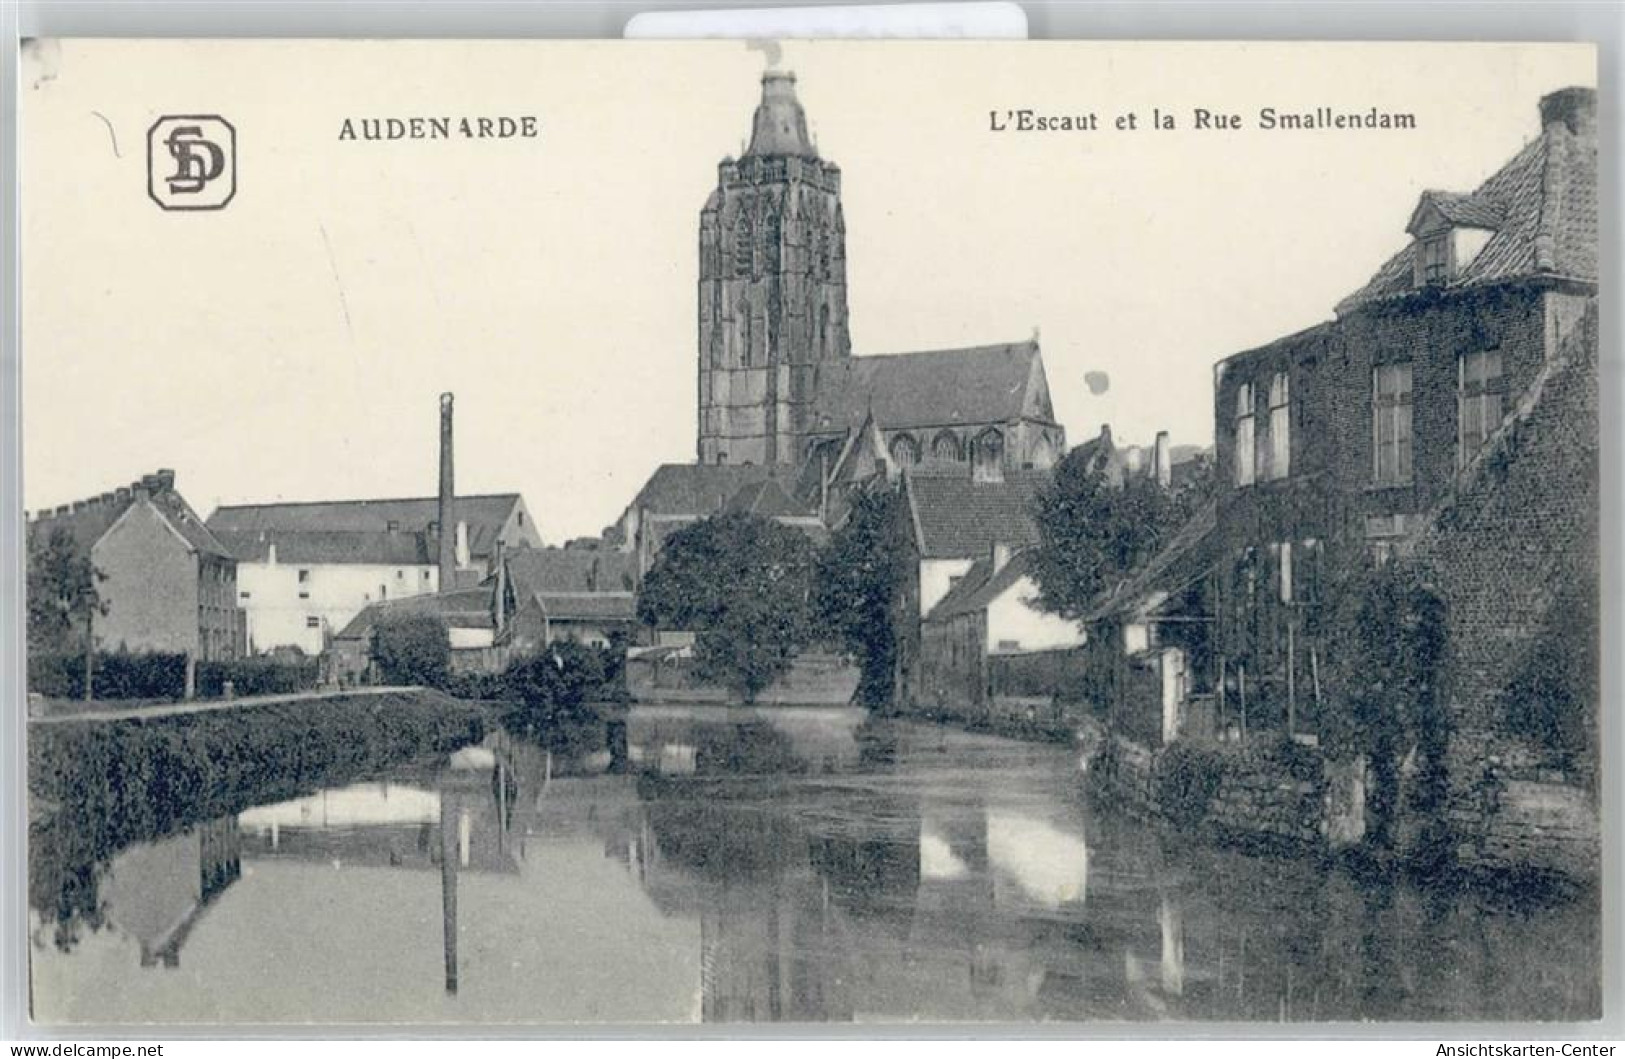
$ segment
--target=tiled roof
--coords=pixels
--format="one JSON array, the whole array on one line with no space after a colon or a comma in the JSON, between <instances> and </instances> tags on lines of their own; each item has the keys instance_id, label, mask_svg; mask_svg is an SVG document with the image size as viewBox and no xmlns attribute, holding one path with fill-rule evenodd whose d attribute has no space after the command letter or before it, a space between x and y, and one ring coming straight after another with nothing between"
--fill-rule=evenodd
<instances>
[{"instance_id":1,"label":"tiled roof","mask_svg":"<svg viewBox=\"0 0 1625 1059\"><path fill-rule=\"evenodd\" d=\"M209 528L179 493L170 486L155 487L137 482L117 492L90 498L64 514L41 515L28 523L28 536L30 545L59 528L67 530L73 537L77 547L86 554L129 509L144 491L156 510L193 551L222 558L231 558L234 554Z\"/></svg>"},{"instance_id":2,"label":"tiled roof","mask_svg":"<svg viewBox=\"0 0 1625 1059\"><path fill-rule=\"evenodd\" d=\"M636 607L634 594L630 592L573 592L569 593L538 593L535 597L549 620L557 621L584 620L631 622L635 620Z\"/></svg>"},{"instance_id":3,"label":"tiled roof","mask_svg":"<svg viewBox=\"0 0 1625 1059\"><path fill-rule=\"evenodd\" d=\"M805 516L815 514L810 507L793 499L783 484L776 478L747 484L732 495L725 504L725 511L750 514L765 518L780 516Z\"/></svg>"},{"instance_id":4,"label":"tiled roof","mask_svg":"<svg viewBox=\"0 0 1625 1059\"><path fill-rule=\"evenodd\" d=\"M831 433L859 427L871 409L877 423L885 430L950 425L1004 422L1020 418L1026 409L1036 365L1041 372L1041 356L1037 342L1027 342L877 356L859 356L820 366L809 429L814 433ZM1043 418L1054 418L1051 409L1042 407Z\"/></svg>"},{"instance_id":5,"label":"tiled roof","mask_svg":"<svg viewBox=\"0 0 1625 1059\"><path fill-rule=\"evenodd\" d=\"M507 564L516 595L520 598L538 594L630 591L636 583L636 555L611 548L587 549L525 548L506 552Z\"/></svg>"},{"instance_id":6,"label":"tiled roof","mask_svg":"<svg viewBox=\"0 0 1625 1059\"><path fill-rule=\"evenodd\" d=\"M1466 195L1429 191L1423 197L1455 223L1490 228L1495 232L1479 253L1445 286L1448 290L1545 275L1597 282L1597 141L1594 133L1579 134L1561 122L1553 122L1476 190ZM1414 241L1388 260L1365 286L1337 305L1339 315L1370 301L1410 294L1414 291Z\"/></svg>"},{"instance_id":7,"label":"tiled roof","mask_svg":"<svg viewBox=\"0 0 1625 1059\"><path fill-rule=\"evenodd\" d=\"M711 515L723 509L729 500L745 486L783 476L786 486L793 488L794 468L759 465L666 464L657 468L629 506L656 515Z\"/></svg>"},{"instance_id":8,"label":"tiled roof","mask_svg":"<svg viewBox=\"0 0 1625 1059\"><path fill-rule=\"evenodd\" d=\"M436 561L433 547L424 533L411 532L293 531L262 530L258 531L220 531L216 534L241 562L268 562L274 545L278 563L408 565L429 565Z\"/></svg>"},{"instance_id":9,"label":"tiled roof","mask_svg":"<svg viewBox=\"0 0 1625 1059\"><path fill-rule=\"evenodd\" d=\"M1045 472L1007 472L1002 482L974 482L966 468L961 467L956 475L906 473L905 480L910 512L916 527L916 543L923 558L957 558L978 557L988 552L995 541L1019 547L1038 543L1038 533L1031 509L1034 497L1049 475Z\"/></svg>"},{"instance_id":10,"label":"tiled roof","mask_svg":"<svg viewBox=\"0 0 1625 1059\"><path fill-rule=\"evenodd\" d=\"M945 597L935 606L927 617L926 621L941 621L961 615L983 611L1002 594L1030 571L1030 553L1022 552L1014 555L995 573L989 576L992 564L989 559L979 559Z\"/></svg>"},{"instance_id":11,"label":"tiled roof","mask_svg":"<svg viewBox=\"0 0 1625 1059\"><path fill-rule=\"evenodd\" d=\"M451 628L489 629L494 627L490 592L482 586L371 603L353 618L338 634L338 639L361 639L368 636L384 618L407 614L433 614L438 616Z\"/></svg>"},{"instance_id":12,"label":"tiled roof","mask_svg":"<svg viewBox=\"0 0 1625 1059\"><path fill-rule=\"evenodd\" d=\"M208 526L217 532L250 533L265 531L308 533L388 533L392 522L398 534L427 533L431 524L439 520L437 497L416 498L302 502L221 506L208 518ZM470 555L479 558L489 557L493 552L497 538L521 496L515 493L457 497L456 517L468 526Z\"/></svg>"},{"instance_id":13,"label":"tiled roof","mask_svg":"<svg viewBox=\"0 0 1625 1059\"><path fill-rule=\"evenodd\" d=\"M1210 500L1178 529L1168 543L1134 572L1129 578L1103 597L1084 619L1087 623L1127 612L1144 603L1150 595L1158 591L1173 592L1207 567L1212 558L1212 549L1216 543L1217 503Z\"/></svg>"}]
</instances>

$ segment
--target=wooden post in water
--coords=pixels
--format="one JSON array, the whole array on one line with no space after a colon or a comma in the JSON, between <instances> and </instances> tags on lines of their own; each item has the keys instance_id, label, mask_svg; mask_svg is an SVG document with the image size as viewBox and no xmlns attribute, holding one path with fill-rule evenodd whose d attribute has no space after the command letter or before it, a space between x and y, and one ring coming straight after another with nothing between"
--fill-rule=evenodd
<instances>
[{"instance_id":1,"label":"wooden post in water","mask_svg":"<svg viewBox=\"0 0 1625 1059\"><path fill-rule=\"evenodd\" d=\"M456 863L458 855L456 838L445 814L442 810L441 823L441 873L443 916L443 939L445 974L445 989L448 994L455 995L458 991L457 922L457 872Z\"/></svg>"}]
</instances>

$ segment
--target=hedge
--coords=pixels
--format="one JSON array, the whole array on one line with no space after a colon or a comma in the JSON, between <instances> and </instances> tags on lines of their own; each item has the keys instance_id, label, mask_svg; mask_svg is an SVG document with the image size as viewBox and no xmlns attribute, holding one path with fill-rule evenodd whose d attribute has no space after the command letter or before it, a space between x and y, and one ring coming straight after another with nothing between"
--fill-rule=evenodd
<instances>
[{"instance_id":1,"label":"hedge","mask_svg":"<svg viewBox=\"0 0 1625 1059\"><path fill-rule=\"evenodd\" d=\"M150 840L260 804L294 798L322 788L355 781L403 763L453 751L483 737L488 709L429 690L247 704L237 709L117 721L63 721L31 726L28 742L28 789L30 802L29 903L48 920L55 920L58 947L71 947L84 923L94 925L99 914L98 881L112 855L132 843Z\"/></svg>"},{"instance_id":2,"label":"hedge","mask_svg":"<svg viewBox=\"0 0 1625 1059\"><path fill-rule=\"evenodd\" d=\"M92 697L97 700L179 700L185 696L186 656L177 652L98 652L93 664ZM194 694L201 699L223 697L225 682L232 682L234 696L284 694L310 690L318 686L319 662L313 658L293 660L257 657L222 661L203 661L196 664ZM83 698L84 655L31 653L28 657L28 690L51 698L75 700Z\"/></svg>"}]
</instances>

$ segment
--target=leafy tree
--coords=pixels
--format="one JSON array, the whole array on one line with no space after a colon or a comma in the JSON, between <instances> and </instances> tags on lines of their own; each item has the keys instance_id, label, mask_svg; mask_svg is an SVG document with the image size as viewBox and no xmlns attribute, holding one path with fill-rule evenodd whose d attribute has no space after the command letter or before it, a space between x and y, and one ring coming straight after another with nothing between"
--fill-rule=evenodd
<instances>
[{"instance_id":1,"label":"leafy tree","mask_svg":"<svg viewBox=\"0 0 1625 1059\"><path fill-rule=\"evenodd\" d=\"M1040 603L1048 610L1073 618L1086 613L1098 598L1155 553L1199 499L1191 489L1177 496L1162 488L1149 476L1134 474L1118 485L1108 478L1093 450L1079 447L1056 464L1054 475L1035 497L1034 513L1041 540L1033 555L1033 573L1040 589Z\"/></svg>"},{"instance_id":2,"label":"leafy tree","mask_svg":"<svg viewBox=\"0 0 1625 1059\"><path fill-rule=\"evenodd\" d=\"M79 548L73 535L64 527L55 527L30 553L27 574L27 646L31 655L83 653L83 693L89 698L95 649L93 625L95 616L107 613L107 603L99 598L98 583L107 578Z\"/></svg>"},{"instance_id":3,"label":"leafy tree","mask_svg":"<svg viewBox=\"0 0 1625 1059\"><path fill-rule=\"evenodd\" d=\"M858 696L865 705L881 705L891 699L896 642L894 610L908 567L900 536L901 497L891 489L873 489L859 495L847 520L818 555L816 610L821 622L840 638L847 650L860 660L862 675Z\"/></svg>"},{"instance_id":4,"label":"leafy tree","mask_svg":"<svg viewBox=\"0 0 1625 1059\"><path fill-rule=\"evenodd\" d=\"M390 684L439 686L445 682L449 673L451 648L448 627L438 615L424 613L404 613L383 616L374 629L370 655L385 682Z\"/></svg>"},{"instance_id":5,"label":"leafy tree","mask_svg":"<svg viewBox=\"0 0 1625 1059\"><path fill-rule=\"evenodd\" d=\"M813 545L801 532L749 514L731 513L714 516L682 529L664 543L660 556L644 581L638 600L639 618L647 624L694 631L697 675L723 684L750 702L789 667L797 651L807 643L811 633L810 604L816 555Z\"/></svg>"},{"instance_id":6,"label":"leafy tree","mask_svg":"<svg viewBox=\"0 0 1625 1059\"><path fill-rule=\"evenodd\" d=\"M569 641L551 644L540 652L512 662L504 672L500 682L505 693L517 701L508 714L508 727L533 736L539 736L558 725L591 718L590 701L615 694L613 688L606 687L618 677L619 664L612 649L592 647Z\"/></svg>"}]
</instances>

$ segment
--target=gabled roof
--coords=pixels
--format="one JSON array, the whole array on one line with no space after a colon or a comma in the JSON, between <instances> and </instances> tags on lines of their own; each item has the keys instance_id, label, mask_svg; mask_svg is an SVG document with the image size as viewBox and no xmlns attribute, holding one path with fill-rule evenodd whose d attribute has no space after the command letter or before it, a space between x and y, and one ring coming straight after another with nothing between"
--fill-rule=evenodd
<instances>
[{"instance_id":1,"label":"gabled roof","mask_svg":"<svg viewBox=\"0 0 1625 1059\"><path fill-rule=\"evenodd\" d=\"M621 622L634 622L636 614L636 598L632 592L575 592L571 593L537 593L534 598L550 621L568 621L575 620Z\"/></svg>"},{"instance_id":2,"label":"gabled roof","mask_svg":"<svg viewBox=\"0 0 1625 1059\"><path fill-rule=\"evenodd\" d=\"M991 573L992 565L989 559L978 560L927 616L926 621L942 621L957 616L985 611L989 606L1030 571L1030 552L1019 552L1014 555L995 573Z\"/></svg>"},{"instance_id":3,"label":"gabled roof","mask_svg":"<svg viewBox=\"0 0 1625 1059\"><path fill-rule=\"evenodd\" d=\"M833 433L859 427L870 412L884 430L1006 422L1024 417L1032 404L1040 420L1054 420L1043 376L1041 353L1035 341L964 348L848 358L820 366L808 429L813 434Z\"/></svg>"},{"instance_id":4,"label":"gabled roof","mask_svg":"<svg viewBox=\"0 0 1625 1059\"><path fill-rule=\"evenodd\" d=\"M634 554L611 548L588 549L520 548L506 553L505 557L516 596L524 598L537 594L564 593L598 593L630 591L635 584L637 560Z\"/></svg>"},{"instance_id":5,"label":"gabled roof","mask_svg":"<svg viewBox=\"0 0 1625 1059\"><path fill-rule=\"evenodd\" d=\"M795 469L788 467L756 465L697 464L667 464L659 466L632 501L630 507L652 515L690 515L707 516L722 510L730 499L745 486L782 477L785 485L793 489Z\"/></svg>"},{"instance_id":6,"label":"gabled roof","mask_svg":"<svg viewBox=\"0 0 1625 1059\"><path fill-rule=\"evenodd\" d=\"M1217 515L1217 501L1209 500L1176 531L1168 543L1114 589L1104 594L1083 620L1093 622L1135 610L1148 603L1153 595L1160 593L1172 595L1210 567L1215 558Z\"/></svg>"},{"instance_id":7,"label":"gabled roof","mask_svg":"<svg viewBox=\"0 0 1625 1059\"><path fill-rule=\"evenodd\" d=\"M1445 285L1446 290L1541 276L1561 277L1595 284L1598 275L1597 176L1597 140L1594 132L1582 133L1556 120L1470 195L1427 191L1410 219L1413 226L1427 207L1435 208L1452 223L1495 231L1482 250ZM1388 260L1366 285L1337 304L1339 315L1371 301L1407 295L1415 291L1415 245L1414 241Z\"/></svg>"},{"instance_id":8,"label":"gabled roof","mask_svg":"<svg viewBox=\"0 0 1625 1059\"><path fill-rule=\"evenodd\" d=\"M392 523L397 533L427 533L431 524L439 522L438 499L434 497L322 501L219 506L207 521L211 530L231 534L268 532L291 533L389 533ZM494 552L496 541L514 508L522 501L518 493L459 496L456 501L457 520L468 525L470 555L484 559Z\"/></svg>"},{"instance_id":9,"label":"gabled roof","mask_svg":"<svg viewBox=\"0 0 1625 1059\"><path fill-rule=\"evenodd\" d=\"M216 534L241 562L268 562L274 545L278 563L405 565L432 565L436 560L432 544L425 533L261 530L239 532L221 531Z\"/></svg>"},{"instance_id":10,"label":"gabled roof","mask_svg":"<svg viewBox=\"0 0 1625 1059\"><path fill-rule=\"evenodd\" d=\"M750 514L765 518L799 516L810 516L815 513L809 506L794 500L779 479L775 478L747 484L734 493L725 504L725 511Z\"/></svg>"},{"instance_id":11,"label":"gabled roof","mask_svg":"<svg viewBox=\"0 0 1625 1059\"><path fill-rule=\"evenodd\" d=\"M915 531L916 545L922 558L934 559L979 557L989 552L995 541L1019 547L1038 543L1038 533L1031 509L1035 495L1050 475L1039 471L1006 472L1003 482L973 482L969 469L962 466L953 474L904 473L905 491Z\"/></svg>"},{"instance_id":12,"label":"gabled roof","mask_svg":"<svg viewBox=\"0 0 1625 1059\"><path fill-rule=\"evenodd\" d=\"M43 514L28 523L28 539L31 547L57 529L66 530L72 537L77 548L86 555L143 495L164 520L192 551L221 558L233 558L233 553L209 528L172 485L173 476L161 471L167 484L159 484L157 476L151 476L115 493L103 494L70 506L70 510L61 514Z\"/></svg>"},{"instance_id":13,"label":"gabled roof","mask_svg":"<svg viewBox=\"0 0 1625 1059\"><path fill-rule=\"evenodd\" d=\"M370 636L379 623L387 618L405 614L430 614L439 616L450 628L494 629L491 593L483 586L370 603L337 634L337 639L360 639Z\"/></svg>"}]
</instances>

